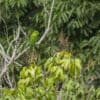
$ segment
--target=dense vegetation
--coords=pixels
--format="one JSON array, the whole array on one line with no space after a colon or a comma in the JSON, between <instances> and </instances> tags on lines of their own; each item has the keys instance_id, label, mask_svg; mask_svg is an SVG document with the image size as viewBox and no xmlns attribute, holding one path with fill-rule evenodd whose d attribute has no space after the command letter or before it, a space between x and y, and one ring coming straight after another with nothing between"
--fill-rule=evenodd
<instances>
[{"instance_id":1,"label":"dense vegetation","mask_svg":"<svg viewBox=\"0 0 100 100\"><path fill-rule=\"evenodd\" d=\"M99 100L100 98L100 40L100 1L98 0L92 1L94 0L0 0L0 100Z\"/></svg>"}]
</instances>

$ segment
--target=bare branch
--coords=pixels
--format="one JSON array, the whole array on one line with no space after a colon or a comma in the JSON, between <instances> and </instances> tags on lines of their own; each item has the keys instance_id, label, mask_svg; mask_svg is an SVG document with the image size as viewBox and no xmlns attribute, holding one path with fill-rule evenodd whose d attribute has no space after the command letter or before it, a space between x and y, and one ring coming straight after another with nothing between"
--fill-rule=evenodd
<instances>
[{"instance_id":1,"label":"bare branch","mask_svg":"<svg viewBox=\"0 0 100 100\"><path fill-rule=\"evenodd\" d=\"M62 90L60 90L57 96L57 99L55 100L63 100L61 98L62 94Z\"/></svg>"},{"instance_id":2,"label":"bare branch","mask_svg":"<svg viewBox=\"0 0 100 100\"><path fill-rule=\"evenodd\" d=\"M48 16L49 14L49 12L46 7L45 0L42 0L42 5L43 3L44 10L47 14Z\"/></svg>"},{"instance_id":3,"label":"bare branch","mask_svg":"<svg viewBox=\"0 0 100 100\"><path fill-rule=\"evenodd\" d=\"M7 54L9 54L9 52L14 42L17 42L19 38L20 34L20 28L21 30L20 26L19 26L17 31L14 36L14 39L9 43L7 44L9 45L7 50Z\"/></svg>"},{"instance_id":4,"label":"bare branch","mask_svg":"<svg viewBox=\"0 0 100 100\"><path fill-rule=\"evenodd\" d=\"M13 63L17 64L19 66L23 66L17 62L17 59L25 53L30 47L28 46L26 38L24 39L26 40L20 41L19 42L21 32L24 34L25 37L25 33L23 33L25 31L22 30L20 24L18 28L19 29L17 29L11 42L8 42L8 48L5 52L3 45L1 43L0 46L0 55L2 56L3 60L3 62L2 67L3 67L0 73L0 80L2 76L6 73L9 68L9 66Z\"/></svg>"},{"instance_id":5,"label":"bare branch","mask_svg":"<svg viewBox=\"0 0 100 100\"><path fill-rule=\"evenodd\" d=\"M53 0L51 6L50 13L48 17L50 17L48 19L48 23L44 33L43 34L40 39L36 44L38 44L38 45L44 40L50 29L51 20L53 11L55 0ZM45 9L46 11L46 8Z\"/></svg>"},{"instance_id":6,"label":"bare branch","mask_svg":"<svg viewBox=\"0 0 100 100\"><path fill-rule=\"evenodd\" d=\"M9 86L11 89L12 87L13 86L9 76L9 75L8 71L4 76L4 79Z\"/></svg>"},{"instance_id":7,"label":"bare branch","mask_svg":"<svg viewBox=\"0 0 100 100\"><path fill-rule=\"evenodd\" d=\"M1 43L0 46L0 53L5 60L6 61L8 62L8 58L4 49Z\"/></svg>"},{"instance_id":8,"label":"bare branch","mask_svg":"<svg viewBox=\"0 0 100 100\"><path fill-rule=\"evenodd\" d=\"M15 57L15 61L16 60L28 50L29 50L30 47L28 47L26 48Z\"/></svg>"}]
</instances>

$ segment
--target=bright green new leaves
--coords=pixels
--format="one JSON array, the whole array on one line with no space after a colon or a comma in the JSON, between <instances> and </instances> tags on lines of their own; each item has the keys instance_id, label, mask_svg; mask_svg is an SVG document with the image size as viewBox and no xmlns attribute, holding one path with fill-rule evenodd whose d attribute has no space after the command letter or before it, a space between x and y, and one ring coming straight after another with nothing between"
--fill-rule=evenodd
<instances>
[{"instance_id":1,"label":"bright green new leaves","mask_svg":"<svg viewBox=\"0 0 100 100\"><path fill-rule=\"evenodd\" d=\"M18 85L19 87L21 84L25 84L23 85L26 86L33 83L33 82L37 80L43 76L41 67L39 66L34 65L30 65L30 67L28 68L24 67L20 73L20 78L22 79L19 80Z\"/></svg>"},{"instance_id":2,"label":"bright green new leaves","mask_svg":"<svg viewBox=\"0 0 100 100\"><path fill-rule=\"evenodd\" d=\"M81 63L79 59L73 58L72 58L70 53L68 52L64 52L64 51L56 54L52 57L48 59L47 60L45 64L44 63L44 68L41 67L43 66L31 65L28 67L23 67L22 71L20 73L20 79L17 84L17 89L15 95L18 100L32 100L30 99L34 98L34 100L56 100L56 93L58 88L61 87L60 84L64 85L67 91L74 91L75 89L73 83L73 81L69 80L74 78L72 77L76 76L77 79L80 74L81 68ZM32 34L32 36L37 36L33 34ZM11 97L12 95L12 91L10 95ZM65 84L63 83L65 82L68 84ZM8 94L9 92L11 90L8 90ZM65 85L66 85L68 86L66 87ZM12 98L11 100L13 100Z\"/></svg>"},{"instance_id":3,"label":"bright green new leaves","mask_svg":"<svg viewBox=\"0 0 100 100\"><path fill-rule=\"evenodd\" d=\"M56 54L52 57L48 59L47 60L45 64L44 63L44 68L41 67L43 66L31 65L28 67L23 67L22 71L20 73L20 80L18 81L17 88L15 89L5 89L3 95L6 97L1 100L55 100L57 99L57 95L60 95L56 93L60 92L58 91L59 87L62 93L61 97L62 99L63 100L86 100L85 94L86 95L87 93L87 98L89 95L89 99L92 100L96 100L100 98L100 89L95 90L94 88L87 90L86 89L80 82L74 80L77 78L78 80L80 74L81 68L81 63L80 59L76 58L73 58L69 52L67 52L63 51ZM88 90L89 92L89 93L87 92ZM91 94L93 95L90 95Z\"/></svg>"},{"instance_id":4,"label":"bright green new leaves","mask_svg":"<svg viewBox=\"0 0 100 100\"><path fill-rule=\"evenodd\" d=\"M37 41L38 39L39 32L38 31L34 31L30 36L29 40L29 44L33 46Z\"/></svg>"},{"instance_id":5,"label":"bright green new leaves","mask_svg":"<svg viewBox=\"0 0 100 100\"><path fill-rule=\"evenodd\" d=\"M63 80L63 78L64 74L63 76L64 73L62 72L66 72L68 76L69 74L71 77L75 77L73 76L78 77L80 75L81 67L81 63L80 59L74 58L72 58L70 53L66 52L60 52L55 55L54 56L54 57L49 58L45 64L45 68L49 71L48 72L52 73L56 73L55 77L56 76L58 75L58 77L62 77ZM63 73L61 74L59 75L58 73Z\"/></svg>"}]
</instances>

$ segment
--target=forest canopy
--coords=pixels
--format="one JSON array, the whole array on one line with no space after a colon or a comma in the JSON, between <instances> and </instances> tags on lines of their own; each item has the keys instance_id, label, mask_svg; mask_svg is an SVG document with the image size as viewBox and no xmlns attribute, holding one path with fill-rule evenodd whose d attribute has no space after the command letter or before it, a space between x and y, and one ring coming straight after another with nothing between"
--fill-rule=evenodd
<instances>
[{"instance_id":1,"label":"forest canopy","mask_svg":"<svg viewBox=\"0 0 100 100\"><path fill-rule=\"evenodd\" d=\"M0 0L0 100L99 100L100 98L100 40L100 1L98 0L92 1L94 0Z\"/></svg>"}]
</instances>

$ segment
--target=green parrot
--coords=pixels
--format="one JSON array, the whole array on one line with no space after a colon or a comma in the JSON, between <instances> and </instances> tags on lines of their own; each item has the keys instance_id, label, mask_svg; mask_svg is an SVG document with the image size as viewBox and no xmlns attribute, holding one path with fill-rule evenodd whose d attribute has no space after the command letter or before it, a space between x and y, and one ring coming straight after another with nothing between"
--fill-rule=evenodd
<instances>
[{"instance_id":1,"label":"green parrot","mask_svg":"<svg viewBox=\"0 0 100 100\"><path fill-rule=\"evenodd\" d=\"M36 31L32 32L32 34L30 36L29 40L29 44L32 46L34 46L34 45L38 40L39 32L37 31Z\"/></svg>"}]
</instances>

